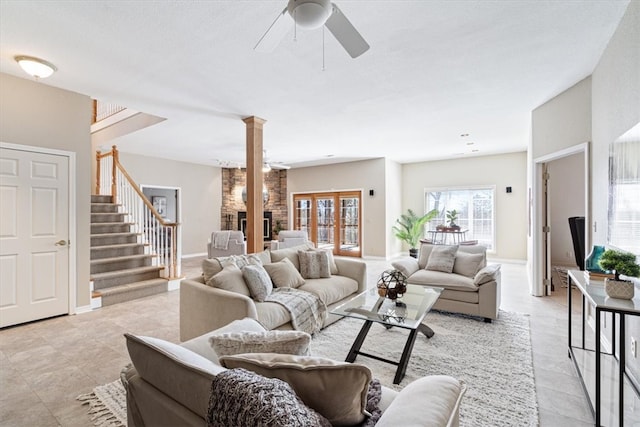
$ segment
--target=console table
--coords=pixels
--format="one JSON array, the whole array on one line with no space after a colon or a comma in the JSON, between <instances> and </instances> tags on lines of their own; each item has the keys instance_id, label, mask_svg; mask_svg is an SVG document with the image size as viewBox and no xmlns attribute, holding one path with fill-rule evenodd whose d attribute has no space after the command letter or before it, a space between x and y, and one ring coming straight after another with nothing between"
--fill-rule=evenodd
<instances>
[{"instance_id":1,"label":"console table","mask_svg":"<svg viewBox=\"0 0 640 427\"><path fill-rule=\"evenodd\" d=\"M469 230L429 230L430 239L435 243L439 243L438 236L442 237L442 243L446 244L449 239L449 236L451 236L452 243L458 244L466 240L466 235Z\"/></svg>"},{"instance_id":2,"label":"console table","mask_svg":"<svg viewBox=\"0 0 640 427\"><path fill-rule=\"evenodd\" d=\"M628 385L626 391L633 391L636 396L640 396L637 386L632 378L627 375L626 370L625 315L640 316L640 298L636 297L632 300L626 300L610 298L606 295L604 288L604 282L586 279L584 271L574 270L568 270L568 353L574 364L595 420L595 426L608 425L624 426L624 409L625 379ZM572 340L572 284L580 291L582 300L582 310L581 341L579 346L574 346ZM611 338L611 353L603 352L601 346L602 335L601 314L603 313L612 313ZM586 302L594 308L594 322L595 326L594 343L594 350L585 347ZM607 389L614 395L608 397L611 404L603 405L602 384L603 364L608 367L607 371L617 373L617 382L614 387L611 383ZM585 378L587 371L586 366L592 363L595 367L592 371L595 378ZM594 388L592 397L589 388ZM620 347L616 356L616 345Z\"/></svg>"}]
</instances>

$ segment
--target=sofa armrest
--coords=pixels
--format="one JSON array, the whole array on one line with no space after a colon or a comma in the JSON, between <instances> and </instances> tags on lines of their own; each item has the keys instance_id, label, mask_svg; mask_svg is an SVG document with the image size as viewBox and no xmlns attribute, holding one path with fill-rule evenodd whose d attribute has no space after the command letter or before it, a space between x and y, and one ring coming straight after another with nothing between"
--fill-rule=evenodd
<instances>
[{"instance_id":1,"label":"sofa armrest","mask_svg":"<svg viewBox=\"0 0 640 427\"><path fill-rule=\"evenodd\" d=\"M367 280L366 263L360 260L344 258L339 258L335 257L335 262L338 269L338 275L352 278L358 282L358 293L364 292L367 287Z\"/></svg>"},{"instance_id":2,"label":"sofa armrest","mask_svg":"<svg viewBox=\"0 0 640 427\"><path fill-rule=\"evenodd\" d=\"M449 376L435 375L421 378L407 385L395 398L384 412L375 427L394 427L400 425L408 426L455 427L459 425L459 406L466 389L466 383Z\"/></svg>"},{"instance_id":3,"label":"sofa armrest","mask_svg":"<svg viewBox=\"0 0 640 427\"><path fill-rule=\"evenodd\" d=\"M255 304L252 299L244 295L208 286L203 283L201 278L195 279L186 279L181 282L180 289L180 341L186 341L226 325L234 320L250 317L257 320L258 316Z\"/></svg>"},{"instance_id":4,"label":"sofa armrest","mask_svg":"<svg viewBox=\"0 0 640 427\"><path fill-rule=\"evenodd\" d=\"M500 272L501 264L492 264L486 266L476 273L474 280L474 284L478 286L493 281L499 281L500 276Z\"/></svg>"},{"instance_id":5,"label":"sofa armrest","mask_svg":"<svg viewBox=\"0 0 640 427\"><path fill-rule=\"evenodd\" d=\"M207 246L208 258L210 259L216 257L223 257L231 255L242 255L246 254L246 242L242 241L233 240L229 240L227 247L227 249L221 249L215 248L213 242L208 242Z\"/></svg>"},{"instance_id":6,"label":"sofa armrest","mask_svg":"<svg viewBox=\"0 0 640 427\"><path fill-rule=\"evenodd\" d=\"M417 259L412 257L407 257L391 262L393 268L401 272L408 278L412 275L419 270L419 264Z\"/></svg>"}]
</instances>

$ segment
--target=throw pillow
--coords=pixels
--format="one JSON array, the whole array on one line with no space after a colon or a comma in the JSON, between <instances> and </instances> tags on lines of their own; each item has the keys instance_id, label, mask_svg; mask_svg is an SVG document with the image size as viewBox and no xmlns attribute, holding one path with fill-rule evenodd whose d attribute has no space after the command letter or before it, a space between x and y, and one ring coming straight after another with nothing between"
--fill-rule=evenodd
<instances>
[{"instance_id":1,"label":"throw pillow","mask_svg":"<svg viewBox=\"0 0 640 427\"><path fill-rule=\"evenodd\" d=\"M473 278L480 269L480 266L483 260L483 254L471 254L463 252L457 251L453 268L453 273L459 274L471 278Z\"/></svg>"},{"instance_id":2,"label":"throw pillow","mask_svg":"<svg viewBox=\"0 0 640 427\"><path fill-rule=\"evenodd\" d=\"M422 269L426 269L427 262L432 250L436 245L429 243L422 243L419 250L419 256L418 260L419 268Z\"/></svg>"},{"instance_id":3,"label":"throw pillow","mask_svg":"<svg viewBox=\"0 0 640 427\"><path fill-rule=\"evenodd\" d=\"M289 287L296 288L305 283L304 279L300 274L292 262L287 258L283 258L282 260L268 264L263 266L269 275L275 287Z\"/></svg>"},{"instance_id":4,"label":"throw pillow","mask_svg":"<svg viewBox=\"0 0 640 427\"><path fill-rule=\"evenodd\" d=\"M251 296L255 301L264 302L267 297L273 290L273 285L267 272L262 265L247 265L242 268L242 276L249 290Z\"/></svg>"},{"instance_id":5,"label":"throw pillow","mask_svg":"<svg viewBox=\"0 0 640 427\"><path fill-rule=\"evenodd\" d=\"M480 270L474 278L474 284L479 285L489 282L496 279L499 274L501 266L500 264L493 264L487 266Z\"/></svg>"},{"instance_id":6,"label":"throw pillow","mask_svg":"<svg viewBox=\"0 0 640 427\"><path fill-rule=\"evenodd\" d=\"M214 258L215 259L203 259L202 265L203 275L205 283L209 282L212 277L216 274L222 271L222 266L218 260Z\"/></svg>"},{"instance_id":7,"label":"throw pillow","mask_svg":"<svg viewBox=\"0 0 640 427\"><path fill-rule=\"evenodd\" d=\"M302 401L325 417L334 425L352 425L362 422L365 417L365 408L368 390L371 379L371 371L366 366L355 363L338 362L333 360L319 357L285 355L265 353L255 353L221 357L220 362L226 369L241 368L250 370L267 377L273 377L281 379L291 385Z\"/></svg>"},{"instance_id":8,"label":"throw pillow","mask_svg":"<svg viewBox=\"0 0 640 427\"><path fill-rule=\"evenodd\" d=\"M316 248L312 248L308 250L311 251L321 251L326 253L329 259L330 272L332 275L336 275L340 273L339 272L333 253L331 249Z\"/></svg>"},{"instance_id":9,"label":"throw pillow","mask_svg":"<svg viewBox=\"0 0 640 427\"><path fill-rule=\"evenodd\" d=\"M218 356L222 356L246 353L272 353L302 355L308 355L311 336L305 332L299 331L287 331L273 330L275 331L226 333L219 335L214 335L209 338L209 342Z\"/></svg>"},{"instance_id":10,"label":"throw pillow","mask_svg":"<svg viewBox=\"0 0 640 427\"><path fill-rule=\"evenodd\" d=\"M302 245L281 249L275 250L270 251L271 258L271 262L277 262L287 258L291 261L297 270L299 270L299 264L297 251L304 250L313 249L314 247L312 242L309 243Z\"/></svg>"},{"instance_id":11,"label":"throw pillow","mask_svg":"<svg viewBox=\"0 0 640 427\"><path fill-rule=\"evenodd\" d=\"M225 290L242 294L247 296L251 296L251 293L244 280L242 271L236 266L231 264L226 266L218 273L213 276L206 284L213 287Z\"/></svg>"},{"instance_id":12,"label":"throw pillow","mask_svg":"<svg viewBox=\"0 0 640 427\"><path fill-rule=\"evenodd\" d=\"M427 262L426 270L439 271L447 273L452 273L455 260L456 253L458 249L457 245L448 246L446 245L436 245L432 250Z\"/></svg>"},{"instance_id":13,"label":"throw pillow","mask_svg":"<svg viewBox=\"0 0 640 427\"><path fill-rule=\"evenodd\" d=\"M266 378L252 372L242 369L233 369L217 375L212 381L207 420L207 426L241 426L245 427L278 426L305 427L310 426L331 427L331 423L312 409L306 406L295 393L290 385L283 381L276 378Z\"/></svg>"},{"instance_id":14,"label":"throw pillow","mask_svg":"<svg viewBox=\"0 0 640 427\"><path fill-rule=\"evenodd\" d=\"M329 259L326 251L317 251L298 251L298 255L300 267L300 273L304 279L314 279L331 277Z\"/></svg>"}]
</instances>

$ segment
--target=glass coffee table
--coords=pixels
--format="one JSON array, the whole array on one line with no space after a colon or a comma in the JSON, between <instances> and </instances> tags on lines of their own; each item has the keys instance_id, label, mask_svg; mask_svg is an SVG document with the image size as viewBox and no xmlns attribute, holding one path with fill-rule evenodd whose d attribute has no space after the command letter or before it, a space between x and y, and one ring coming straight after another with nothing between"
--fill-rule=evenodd
<instances>
[{"instance_id":1,"label":"glass coffee table","mask_svg":"<svg viewBox=\"0 0 640 427\"><path fill-rule=\"evenodd\" d=\"M394 300L379 296L376 288L370 289L356 296L350 300L332 310L332 314L340 315L365 320L364 324L354 342L346 359L347 362L354 362L357 355L361 355L398 366L394 380L394 384L399 384L404 377L418 331L430 338L435 334L427 325L422 324L422 320L431 309L439 297L443 289L435 287L429 287L408 284L407 289L402 297ZM408 329L409 335L406 342L399 362L398 362L360 351L362 345L371 327L374 322L379 323L389 329L393 327Z\"/></svg>"}]
</instances>

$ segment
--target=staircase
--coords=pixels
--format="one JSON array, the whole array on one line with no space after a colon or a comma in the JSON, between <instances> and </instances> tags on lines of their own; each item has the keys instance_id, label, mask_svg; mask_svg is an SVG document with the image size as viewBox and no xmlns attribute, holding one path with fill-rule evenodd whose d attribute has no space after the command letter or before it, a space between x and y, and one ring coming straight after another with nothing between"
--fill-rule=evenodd
<instances>
[{"instance_id":1,"label":"staircase","mask_svg":"<svg viewBox=\"0 0 640 427\"><path fill-rule=\"evenodd\" d=\"M118 205L111 202L111 196L91 195L91 236L90 273L93 284L92 303L94 307L105 306L168 291L168 280L160 277L163 266L152 266L153 255L145 252L146 245L138 242L139 234L131 232L131 224L124 221L126 214L118 211Z\"/></svg>"}]
</instances>

